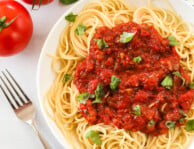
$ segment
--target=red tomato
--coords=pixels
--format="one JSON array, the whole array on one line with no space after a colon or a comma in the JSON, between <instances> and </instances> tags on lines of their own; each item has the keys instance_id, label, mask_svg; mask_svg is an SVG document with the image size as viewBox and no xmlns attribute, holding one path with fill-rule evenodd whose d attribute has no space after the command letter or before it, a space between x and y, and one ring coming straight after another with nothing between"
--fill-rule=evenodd
<instances>
[{"instance_id":1,"label":"red tomato","mask_svg":"<svg viewBox=\"0 0 194 149\"><path fill-rule=\"evenodd\" d=\"M4 20L4 24L7 23L9 23L12 19L16 18L15 19L11 24L4 28L3 22L2 22L0 22L0 28L2 28L2 30L0 32L0 56L9 56L17 53L25 49L29 42L32 36L33 29L33 25L32 20L27 10L19 3L15 1L2 0L4 1L0 1L0 19L1 21L3 20L1 19L6 17L6 20Z\"/></svg>"},{"instance_id":2,"label":"red tomato","mask_svg":"<svg viewBox=\"0 0 194 149\"><path fill-rule=\"evenodd\" d=\"M54 0L42 0L43 1L40 0L22 0L26 3L29 4L33 4L33 1L35 1L35 5L39 5L40 1L41 1L41 6L43 4L47 4L52 2Z\"/></svg>"}]
</instances>

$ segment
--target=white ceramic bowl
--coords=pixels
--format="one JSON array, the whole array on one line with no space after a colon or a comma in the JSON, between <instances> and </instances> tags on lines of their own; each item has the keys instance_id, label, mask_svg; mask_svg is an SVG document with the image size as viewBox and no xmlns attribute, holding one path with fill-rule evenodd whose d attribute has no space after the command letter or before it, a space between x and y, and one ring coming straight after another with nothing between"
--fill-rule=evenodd
<instances>
[{"instance_id":1,"label":"white ceramic bowl","mask_svg":"<svg viewBox=\"0 0 194 149\"><path fill-rule=\"evenodd\" d=\"M83 7L89 0L80 0L80 1L64 13L58 20L50 32L43 46L38 65L37 78L37 82L38 96L41 109L41 110L46 121L50 129L54 136L65 149L67 149L71 148L67 141L64 138L59 130L55 124L46 114L43 107L43 103L42 101L45 94L48 89L51 85L55 77L54 74L51 69L51 59L45 54L48 53L55 54L56 47L57 47L61 32L67 24L67 23L64 18L64 17L71 12L78 13L80 12ZM193 8L184 2L184 0L178 0L180 1L174 0L170 0L170 1L174 8L181 17L186 21L194 24L194 18L193 16L194 12L194 8ZM127 0L125 1L129 1L131 5L137 7L141 6L145 6L147 2L147 0ZM162 1L163 0L156 0L155 2L156 6L158 6L164 8L166 7ZM189 149L193 149L194 147L194 142L190 145Z\"/></svg>"}]
</instances>

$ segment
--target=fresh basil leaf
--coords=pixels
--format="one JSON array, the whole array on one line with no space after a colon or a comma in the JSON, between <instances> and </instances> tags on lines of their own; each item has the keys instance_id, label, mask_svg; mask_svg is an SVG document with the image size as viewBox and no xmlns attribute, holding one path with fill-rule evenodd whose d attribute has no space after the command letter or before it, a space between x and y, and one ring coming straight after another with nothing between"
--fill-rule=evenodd
<instances>
[{"instance_id":1,"label":"fresh basil leaf","mask_svg":"<svg viewBox=\"0 0 194 149\"><path fill-rule=\"evenodd\" d=\"M184 121L187 117L188 116L183 110L179 109L179 113L185 117L180 118L179 121L181 123L185 122Z\"/></svg>"},{"instance_id":2,"label":"fresh basil leaf","mask_svg":"<svg viewBox=\"0 0 194 149\"><path fill-rule=\"evenodd\" d=\"M121 82L121 79L120 78L113 75L111 77L111 81L110 86L111 90L116 91L117 91L119 83Z\"/></svg>"},{"instance_id":3,"label":"fresh basil leaf","mask_svg":"<svg viewBox=\"0 0 194 149\"><path fill-rule=\"evenodd\" d=\"M92 131L87 132L86 137L87 138L91 138L94 143L98 145L101 145L102 143L99 133L99 132L91 130Z\"/></svg>"},{"instance_id":4,"label":"fresh basil leaf","mask_svg":"<svg viewBox=\"0 0 194 149\"><path fill-rule=\"evenodd\" d=\"M105 93L104 92L103 86L99 83L95 91L95 97L96 97L94 101L91 103L101 103L101 101L102 103L101 98L103 98Z\"/></svg>"},{"instance_id":5,"label":"fresh basil leaf","mask_svg":"<svg viewBox=\"0 0 194 149\"><path fill-rule=\"evenodd\" d=\"M188 130L194 130L194 120L188 120L186 126L186 130L190 131Z\"/></svg>"},{"instance_id":6,"label":"fresh basil leaf","mask_svg":"<svg viewBox=\"0 0 194 149\"><path fill-rule=\"evenodd\" d=\"M150 127L156 124L157 123L153 120L150 120L148 123L149 128Z\"/></svg>"},{"instance_id":7,"label":"fresh basil leaf","mask_svg":"<svg viewBox=\"0 0 194 149\"><path fill-rule=\"evenodd\" d=\"M170 47L171 46L175 46L180 44L176 39L176 38L172 36L168 36L169 42Z\"/></svg>"},{"instance_id":8,"label":"fresh basil leaf","mask_svg":"<svg viewBox=\"0 0 194 149\"><path fill-rule=\"evenodd\" d=\"M139 56L135 57L134 56L133 61L136 63L140 63L142 60L143 59Z\"/></svg>"},{"instance_id":9,"label":"fresh basil leaf","mask_svg":"<svg viewBox=\"0 0 194 149\"><path fill-rule=\"evenodd\" d=\"M85 109L83 109L83 112L86 114L88 114L88 111Z\"/></svg>"},{"instance_id":10,"label":"fresh basil leaf","mask_svg":"<svg viewBox=\"0 0 194 149\"><path fill-rule=\"evenodd\" d=\"M83 35L87 28L85 25L81 24L80 23L75 31L76 34L79 35Z\"/></svg>"},{"instance_id":11,"label":"fresh basil leaf","mask_svg":"<svg viewBox=\"0 0 194 149\"><path fill-rule=\"evenodd\" d=\"M65 74L62 80L63 83L66 83L67 81L72 79L73 77L73 76L69 74Z\"/></svg>"},{"instance_id":12,"label":"fresh basil leaf","mask_svg":"<svg viewBox=\"0 0 194 149\"><path fill-rule=\"evenodd\" d=\"M194 130L194 119L190 120L189 119L186 125L186 130L191 131L189 130Z\"/></svg>"},{"instance_id":13,"label":"fresh basil leaf","mask_svg":"<svg viewBox=\"0 0 194 149\"><path fill-rule=\"evenodd\" d=\"M189 86L190 88L194 89L194 82L191 82Z\"/></svg>"},{"instance_id":14,"label":"fresh basil leaf","mask_svg":"<svg viewBox=\"0 0 194 149\"><path fill-rule=\"evenodd\" d=\"M171 129L175 127L176 121L166 121L166 122L165 124L167 128Z\"/></svg>"},{"instance_id":15,"label":"fresh basil leaf","mask_svg":"<svg viewBox=\"0 0 194 149\"><path fill-rule=\"evenodd\" d=\"M61 3L66 4L66 5L71 4L79 0L60 0Z\"/></svg>"},{"instance_id":16,"label":"fresh basil leaf","mask_svg":"<svg viewBox=\"0 0 194 149\"><path fill-rule=\"evenodd\" d=\"M188 116L183 110L179 109L179 113L184 116L187 117Z\"/></svg>"},{"instance_id":17,"label":"fresh basil leaf","mask_svg":"<svg viewBox=\"0 0 194 149\"><path fill-rule=\"evenodd\" d=\"M184 123L185 117L183 117L179 119L180 124L181 123Z\"/></svg>"},{"instance_id":18,"label":"fresh basil leaf","mask_svg":"<svg viewBox=\"0 0 194 149\"><path fill-rule=\"evenodd\" d=\"M123 32L120 36L120 42L125 43L126 43L130 42L135 34L136 33Z\"/></svg>"},{"instance_id":19,"label":"fresh basil leaf","mask_svg":"<svg viewBox=\"0 0 194 149\"><path fill-rule=\"evenodd\" d=\"M162 80L161 85L168 89L172 89L171 88L173 84L173 80L171 76L168 75Z\"/></svg>"},{"instance_id":20,"label":"fresh basil leaf","mask_svg":"<svg viewBox=\"0 0 194 149\"><path fill-rule=\"evenodd\" d=\"M133 113L139 116L141 116L141 109L140 105L135 105L133 108Z\"/></svg>"},{"instance_id":21,"label":"fresh basil leaf","mask_svg":"<svg viewBox=\"0 0 194 149\"><path fill-rule=\"evenodd\" d=\"M99 49L102 49L106 47L108 47L110 46L106 43L107 42L102 39L94 39L97 43Z\"/></svg>"},{"instance_id":22,"label":"fresh basil leaf","mask_svg":"<svg viewBox=\"0 0 194 149\"><path fill-rule=\"evenodd\" d=\"M182 77L179 71L175 71L177 72L173 72L173 74L181 78L183 82L182 83L182 87L185 83L185 81L184 77Z\"/></svg>"},{"instance_id":23,"label":"fresh basil leaf","mask_svg":"<svg viewBox=\"0 0 194 149\"><path fill-rule=\"evenodd\" d=\"M72 13L68 14L65 18L67 21L71 22L75 22L75 20L77 16L78 15L76 15Z\"/></svg>"},{"instance_id":24,"label":"fresh basil leaf","mask_svg":"<svg viewBox=\"0 0 194 149\"><path fill-rule=\"evenodd\" d=\"M86 101L90 98L95 98L95 95L94 94L90 94L90 93L85 92L83 93L82 93L77 96L78 102L85 104L86 104Z\"/></svg>"}]
</instances>

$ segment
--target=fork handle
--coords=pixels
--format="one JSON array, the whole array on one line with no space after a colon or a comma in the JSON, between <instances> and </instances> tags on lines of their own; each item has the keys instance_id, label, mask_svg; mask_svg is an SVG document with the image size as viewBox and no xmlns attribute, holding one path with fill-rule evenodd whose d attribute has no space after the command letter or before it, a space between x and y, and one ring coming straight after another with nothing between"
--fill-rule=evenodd
<instances>
[{"instance_id":1,"label":"fork handle","mask_svg":"<svg viewBox=\"0 0 194 149\"><path fill-rule=\"evenodd\" d=\"M36 123L35 120L32 120L30 124L34 130L37 134L41 142L44 147L44 149L51 149L51 148L47 142L44 138L40 133L39 131Z\"/></svg>"}]
</instances>

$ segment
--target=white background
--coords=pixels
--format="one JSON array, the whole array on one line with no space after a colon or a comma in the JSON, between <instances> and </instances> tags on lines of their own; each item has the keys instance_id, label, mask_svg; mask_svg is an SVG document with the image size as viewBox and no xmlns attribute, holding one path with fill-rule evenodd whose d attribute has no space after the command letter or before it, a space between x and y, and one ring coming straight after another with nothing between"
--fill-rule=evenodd
<instances>
[{"instance_id":1,"label":"white background","mask_svg":"<svg viewBox=\"0 0 194 149\"><path fill-rule=\"evenodd\" d=\"M36 78L37 66L40 53L45 40L49 32L58 19L68 8L73 5L66 6L59 3L59 0L53 0L55 1L47 5L41 6L40 10L31 10L31 6L26 4L22 3L27 9L32 17L34 28L33 35L31 40L27 48L22 52L17 55L9 57L4 58L0 57L0 72L6 68L14 75L16 79L30 98L33 102L36 107L37 111L37 116L36 118L38 126L41 132L46 138L52 147L54 149L62 149L62 148L52 135L43 118L40 112L37 95L36 84ZM0 149L41 149L43 148L40 143L37 136L29 126L17 119L8 103L0 90Z\"/></svg>"},{"instance_id":2,"label":"white background","mask_svg":"<svg viewBox=\"0 0 194 149\"><path fill-rule=\"evenodd\" d=\"M43 118L39 108L37 95L36 84L36 78L37 66L40 53L44 42L50 30L57 20L70 6L65 6L59 3L59 0L55 0L52 3L45 6L41 6L39 10L32 11L30 5L24 5L30 13L34 24L34 30L32 38L27 48L22 52L15 56L4 58L0 58L0 71L4 70L5 68L9 69L11 73L15 76L16 79L31 99L36 107L37 111L37 115L36 119L38 124L38 126L41 132L46 138L52 147L54 149L62 149L62 148L57 141L52 135L45 122ZM43 148L40 143L37 136L29 126L17 119L8 103L0 91L0 149L41 149ZM191 2L194 4L193 0L187 0L187 2ZM190 19L187 15L188 21L194 18L194 16ZM179 2L178 0L175 2Z\"/></svg>"}]
</instances>

